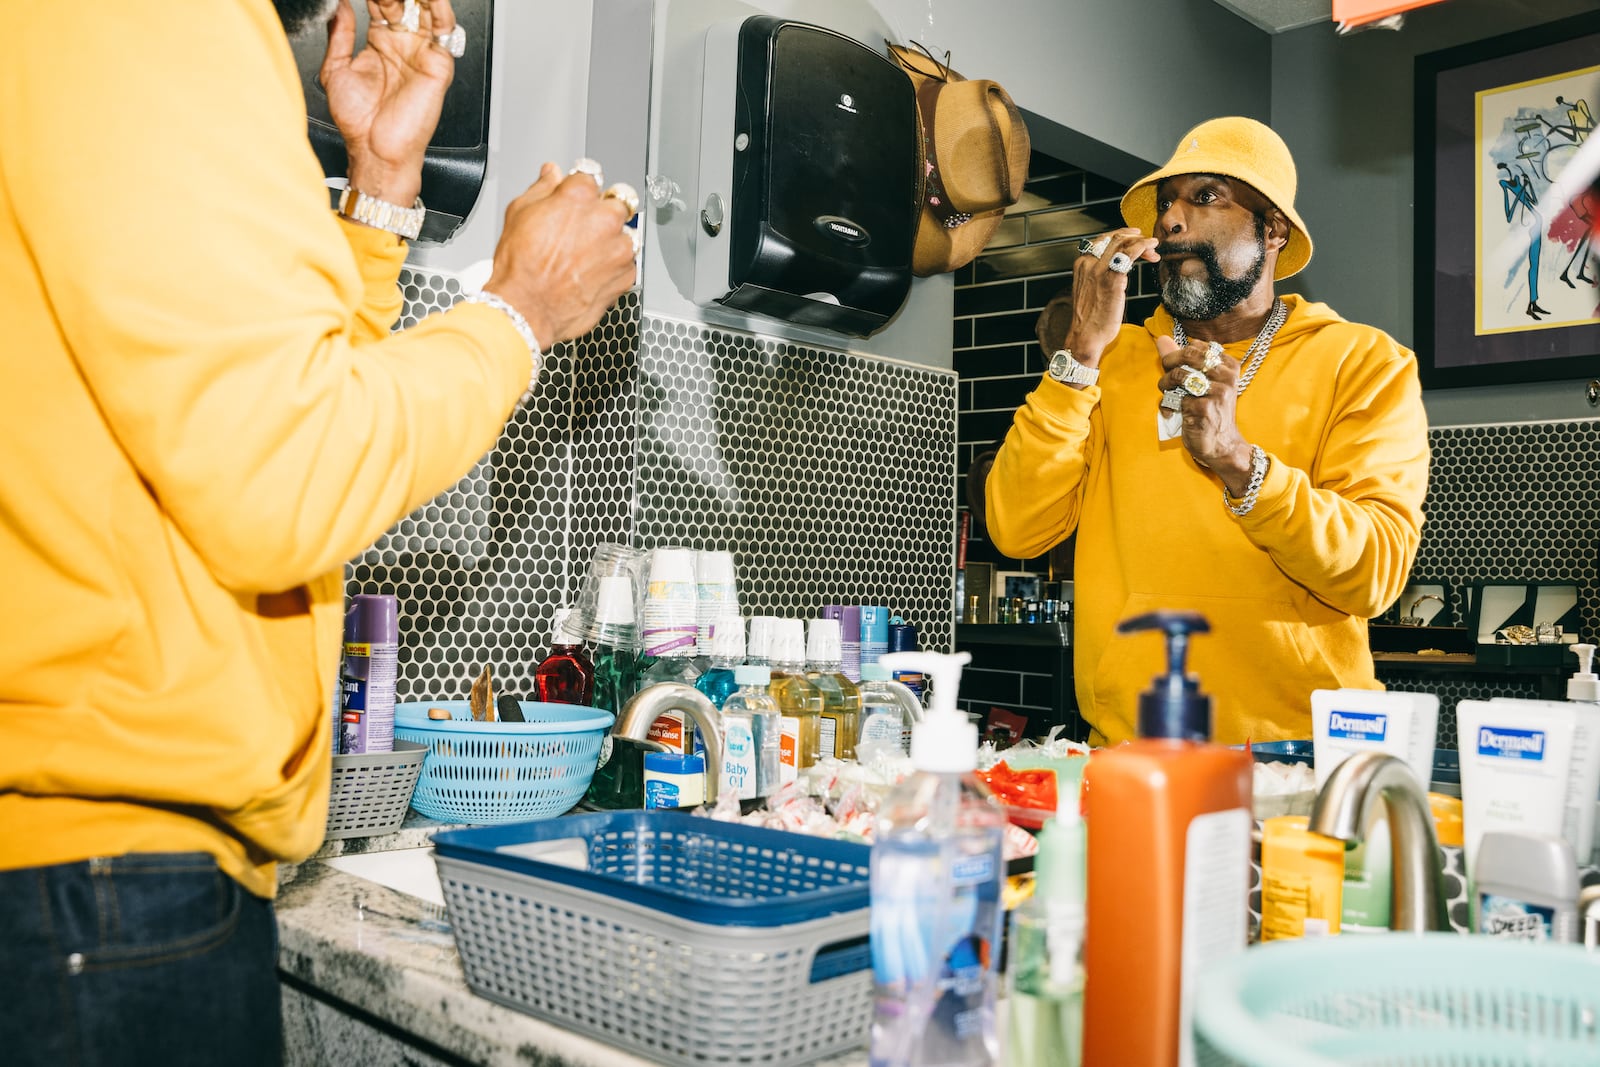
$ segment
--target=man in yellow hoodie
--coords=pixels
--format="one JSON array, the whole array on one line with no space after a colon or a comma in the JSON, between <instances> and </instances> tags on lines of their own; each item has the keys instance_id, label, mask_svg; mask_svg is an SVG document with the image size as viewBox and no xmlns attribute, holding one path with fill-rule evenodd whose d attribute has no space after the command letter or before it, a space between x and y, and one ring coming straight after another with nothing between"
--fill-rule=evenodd
<instances>
[{"instance_id":1,"label":"man in yellow hoodie","mask_svg":"<svg viewBox=\"0 0 1600 1067\"><path fill-rule=\"evenodd\" d=\"M327 19L331 0L222 0L110 5L0 0L0 284L6 319L0 368L0 830L0 1058L9 1063L277 1064L280 1044L272 899L277 862L305 858L323 837L330 773L330 696L339 659L343 566L400 517L453 482L490 448L551 345L587 333L635 278L624 197L603 197L596 177L545 166L536 184L511 203L484 294L393 335L402 304L396 281L418 222L422 161L452 75L460 38L448 0L369 2L374 25L359 52L349 0L338 4L321 79L349 150L351 191L336 216L307 137L305 101L285 27Z\"/></svg>"},{"instance_id":2,"label":"man in yellow hoodie","mask_svg":"<svg viewBox=\"0 0 1600 1067\"><path fill-rule=\"evenodd\" d=\"M1115 744L1136 734L1137 696L1164 667L1164 651L1155 637L1116 637L1117 621L1156 609L1198 611L1213 630L1191 644L1189 662L1214 700L1213 738L1224 743L1310 737L1309 694L1322 687L1377 688L1365 621L1394 602L1407 580L1419 539L1430 457L1414 355L1376 328L1347 322L1323 304L1275 292L1274 283L1304 268L1313 246L1293 203L1297 178L1290 152L1274 131L1250 119L1208 120L1185 135L1168 163L1133 186L1121 202L1127 227L1085 244L1075 266L1069 303L1047 309L1040 330L1051 358L1048 373L1017 414L987 481L986 522L996 548L1019 559L1037 556L1074 533L1076 537L1075 671L1078 702L1096 744ZM1123 323L1128 276L1141 259L1156 264L1163 306L1141 326Z\"/></svg>"}]
</instances>

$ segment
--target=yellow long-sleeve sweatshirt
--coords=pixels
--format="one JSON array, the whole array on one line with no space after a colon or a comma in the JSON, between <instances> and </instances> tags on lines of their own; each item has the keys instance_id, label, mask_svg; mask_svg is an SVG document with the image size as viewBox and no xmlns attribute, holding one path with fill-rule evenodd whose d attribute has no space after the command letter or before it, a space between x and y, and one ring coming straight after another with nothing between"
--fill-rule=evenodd
<instances>
[{"instance_id":1,"label":"yellow long-sleeve sweatshirt","mask_svg":"<svg viewBox=\"0 0 1600 1067\"><path fill-rule=\"evenodd\" d=\"M341 639L341 568L403 514L447 486L489 448L528 380L529 353L503 314L464 305L391 337L405 247L390 235L337 221L306 136L304 104L292 52L269 0L214 0L110 6L0 1L0 290L5 322L0 366L0 704L0 869L138 851L204 850L258 896L273 894L275 861L305 857L321 842L329 785L330 699Z\"/></svg>"},{"instance_id":2,"label":"yellow long-sleeve sweatshirt","mask_svg":"<svg viewBox=\"0 0 1600 1067\"><path fill-rule=\"evenodd\" d=\"M1309 693L1319 687L1377 688L1365 621L1386 608L1404 588L1419 540L1430 456L1415 357L1379 330L1345 321L1326 306L1289 295L1289 316L1236 410L1242 436L1267 451L1272 463L1253 510L1239 519L1225 509L1221 480L1194 462L1179 439L1157 441L1160 367L1154 338L1172 333L1172 319L1163 308L1141 326L1125 325L1102 361L1098 385L1077 390L1046 377L1020 410L988 476L986 521L994 544L1007 555L1030 559L1076 531L1074 657L1077 696L1096 743L1117 743L1136 735L1138 695L1164 667L1164 648L1153 635L1117 636L1113 628L1122 619L1157 609L1195 611L1208 618L1213 632L1191 642L1189 664L1213 699L1213 738L1224 743L1310 737ZM1224 347L1239 360L1253 338Z\"/></svg>"}]
</instances>

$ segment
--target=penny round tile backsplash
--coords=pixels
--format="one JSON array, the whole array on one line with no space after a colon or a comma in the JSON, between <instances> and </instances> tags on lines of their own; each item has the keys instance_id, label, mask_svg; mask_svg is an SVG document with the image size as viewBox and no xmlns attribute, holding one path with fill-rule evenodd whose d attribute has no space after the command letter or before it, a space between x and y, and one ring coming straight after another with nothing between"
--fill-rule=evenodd
<instances>
[{"instance_id":1,"label":"penny round tile backsplash","mask_svg":"<svg viewBox=\"0 0 1600 1067\"><path fill-rule=\"evenodd\" d=\"M547 650L553 613L573 598L597 544L612 542L647 548L668 545L733 551L744 613L810 618L828 603L882 603L917 625L924 647L949 651L953 637L957 381L954 373L645 314L632 292L589 335L551 350L535 393L512 415L495 447L454 486L406 516L347 568L347 592L395 593L402 618L399 699L462 699L484 664L492 665L501 692L531 692L532 669ZM401 328L452 305L461 295L455 278L406 269L400 281L406 299Z\"/></svg>"}]
</instances>

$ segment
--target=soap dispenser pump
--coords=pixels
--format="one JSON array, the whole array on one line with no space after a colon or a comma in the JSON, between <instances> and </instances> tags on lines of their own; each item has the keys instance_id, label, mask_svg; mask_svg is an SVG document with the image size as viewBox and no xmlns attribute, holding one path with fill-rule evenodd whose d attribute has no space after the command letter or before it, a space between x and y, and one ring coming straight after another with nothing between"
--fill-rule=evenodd
<instances>
[{"instance_id":1,"label":"soap dispenser pump","mask_svg":"<svg viewBox=\"0 0 1600 1067\"><path fill-rule=\"evenodd\" d=\"M1211 704L1196 678L1185 672L1191 636L1209 632L1207 620L1191 613L1155 612L1122 621L1119 634L1159 631L1165 635L1169 667L1138 700L1139 739L1091 754L1085 773L1088 899L1085 945L1084 1063L1133 1067L1168 1067L1195 1063L1190 1031L1196 984L1206 967L1247 947L1250 878L1252 761L1248 753L1210 742Z\"/></svg>"},{"instance_id":2,"label":"soap dispenser pump","mask_svg":"<svg viewBox=\"0 0 1600 1067\"><path fill-rule=\"evenodd\" d=\"M1593 659L1596 649L1596 645L1579 643L1570 646L1572 652L1578 657L1579 669L1568 681L1566 698L1570 701L1589 703L1600 703L1600 679L1593 670Z\"/></svg>"}]
</instances>

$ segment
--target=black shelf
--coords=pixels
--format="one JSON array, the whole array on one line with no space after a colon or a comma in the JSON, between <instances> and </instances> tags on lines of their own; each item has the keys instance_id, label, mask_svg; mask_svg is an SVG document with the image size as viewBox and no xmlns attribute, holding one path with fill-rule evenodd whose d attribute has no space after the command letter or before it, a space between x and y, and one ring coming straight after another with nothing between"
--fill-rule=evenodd
<instances>
[{"instance_id":1,"label":"black shelf","mask_svg":"<svg viewBox=\"0 0 1600 1067\"><path fill-rule=\"evenodd\" d=\"M1008 624L958 623L955 628L955 645L971 644L1065 648L1071 646L1071 622Z\"/></svg>"}]
</instances>

